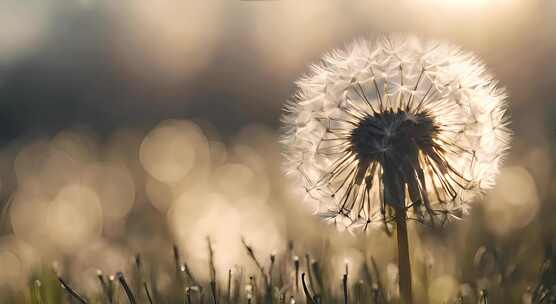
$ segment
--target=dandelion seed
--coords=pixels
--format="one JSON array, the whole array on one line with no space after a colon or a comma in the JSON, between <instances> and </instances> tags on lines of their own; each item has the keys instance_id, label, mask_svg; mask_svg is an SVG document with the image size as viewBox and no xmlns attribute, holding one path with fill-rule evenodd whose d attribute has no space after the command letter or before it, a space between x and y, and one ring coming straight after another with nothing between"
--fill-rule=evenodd
<instances>
[{"instance_id":1,"label":"dandelion seed","mask_svg":"<svg viewBox=\"0 0 556 304\"><path fill-rule=\"evenodd\" d=\"M285 130L282 140L286 147L286 169L306 191L306 201L314 203L316 212L329 221L352 230L358 228L368 229L369 225L393 222L396 208L405 209L409 218L428 223L443 223L449 218L459 218L468 212L470 203L485 190L492 187L503 157L509 146L510 135L505 103L506 94L476 57L450 44L422 41L414 37L389 36L372 41L357 40L342 50L336 50L325 56L320 64L311 66L311 72L297 82L298 90L293 99L286 104L283 119Z\"/></svg>"}]
</instances>

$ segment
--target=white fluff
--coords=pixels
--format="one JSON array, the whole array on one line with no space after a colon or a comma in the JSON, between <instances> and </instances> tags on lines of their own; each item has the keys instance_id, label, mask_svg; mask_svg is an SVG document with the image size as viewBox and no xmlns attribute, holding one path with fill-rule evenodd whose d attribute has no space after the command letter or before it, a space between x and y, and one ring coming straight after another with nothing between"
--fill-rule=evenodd
<instances>
[{"instance_id":1,"label":"white fluff","mask_svg":"<svg viewBox=\"0 0 556 304\"><path fill-rule=\"evenodd\" d=\"M328 220L349 228L366 227L370 224L387 222L393 218L381 192L382 169L374 170L371 185L362 186L362 193L369 188L369 193L357 198L354 193L348 208L341 202L347 186L341 184L349 177L349 170L332 178L330 173L341 158L347 155L350 142L345 137L351 132L362 116L388 110L397 111L409 106L405 120L411 120L415 111L427 111L436 125L441 126L433 141L447 151L442 155L460 176L444 176L456 193L455 197L444 196L439 188L440 179L431 167L420 153L419 162L425 174L426 193L431 207L410 208L412 203L407 194L405 204L409 217L423 219L422 214L447 217L458 217L468 212L469 203L485 190L494 186L502 159L509 146L511 133L507 127L509 119L506 113L505 94L477 57L450 44L427 41L411 36L386 36L372 41L356 40L343 49L335 50L324 56L319 64L312 65L310 73L296 82L298 89L296 95L285 105L283 143L285 147L285 169L305 195L304 200L315 206L315 211ZM358 167L358 160L352 160L351 167ZM365 171L367 175L371 174L371 169ZM340 189L334 196L334 189Z\"/></svg>"}]
</instances>

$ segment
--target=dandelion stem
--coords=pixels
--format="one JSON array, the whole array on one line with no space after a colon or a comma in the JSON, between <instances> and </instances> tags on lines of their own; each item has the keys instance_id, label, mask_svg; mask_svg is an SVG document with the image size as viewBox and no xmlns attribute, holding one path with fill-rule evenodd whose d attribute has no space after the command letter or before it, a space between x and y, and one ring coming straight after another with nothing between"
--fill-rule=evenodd
<instances>
[{"instance_id":1,"label":"dandelion stem","mask_svg":"<svg viewBox=\"0 0 556 304\"><path fill-rule=\"evenodd\" d=\"M396 208L396 222L397 240L398 248L399 270L399 285L401 298L404 304L412 304L412 294L411 271L409 254L408 241L406 218L406 212L404 208Z\"/></svg>"}]
</instances>

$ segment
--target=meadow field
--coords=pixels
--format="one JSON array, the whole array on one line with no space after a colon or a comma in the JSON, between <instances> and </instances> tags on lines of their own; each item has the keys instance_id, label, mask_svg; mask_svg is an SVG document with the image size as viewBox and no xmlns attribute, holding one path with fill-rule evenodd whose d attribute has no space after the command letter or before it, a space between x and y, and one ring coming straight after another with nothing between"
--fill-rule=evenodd
<instances>
[{"instance_id":1,"label":"meadow field","mask_svg":"<svg viewBox=\"0 0 556 304\"><path fill-rule=\"evenodd\" d=\"M381 303L510 303L539 304L556 303L556 180L554 176L556 137L556 2L548 0L295 1L291 0L261 1L114 1L92 0L34 1L4 0L0 5L0 233L0 303L54 304L59 303L231 303L274 304ZM395 161L413 169L388 177L388 161L364 155L377 134L355 141L353 130L338 130L334 137L345 133L361 174L333 169L327 177L315 176L330 154L306 157L305 149L317 149L313 134L333 133L332 118L322 130L305 126L323 119L312 108L316 99L334 102L337 96L370 106L365 120L349 111L364 132L375 132L379 119L385 135L400 120L413 122L408 131L398 126L397 147L411 155L416 141L415 161ZM468 125L453 109L481 107L483 99L496 105L469 128L469 137L451 139L452 147L423 147L446 139L437 137L446 125ZM404 218L410 265L400 266L400 237L396 198L416 213ZM323 189L340 187L325 198L339 210L316 208L309 200L325 201ZM433 163L422 180L412 166L427 161L425 149ZM425 104L437 131L429 131L429 120L411 112ZM429 39L451 44L444 52L423 47ZM451 92L441 76L449 70L459 82ZM456 172L461 162L482 163L475 171ZM374 55L367 79L356 68ZM446 202L440 211L429 207L427 193L431 200ZM388 104L395 110L382 110L383 99L398 97ZM380 37L411 37L400 44ZM409 301L402 283L408 280L412 289ZM427 213L445 216L435 221L426 220ZM461 152L449 152L460 149L473 155L472 162ZM477 57L465 57L454 45ZM399 85L398 91L388 91L391 83ZM430 96L424 83L439 94ZM345 189L345 180L358 190ZM356 89L337 89L346 83ZM376 76L371 67L384 68ZM452 110L439 109L453 102ZM422 96L419 106L413 97Z\"/></svg>"}]
</instances>

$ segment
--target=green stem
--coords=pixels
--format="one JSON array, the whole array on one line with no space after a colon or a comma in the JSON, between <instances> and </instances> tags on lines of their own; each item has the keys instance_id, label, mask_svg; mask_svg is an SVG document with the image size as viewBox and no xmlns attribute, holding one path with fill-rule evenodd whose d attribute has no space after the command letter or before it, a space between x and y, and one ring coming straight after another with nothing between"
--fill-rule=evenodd
<instances>
[{"instance_id":1,"label":"green stem","mask_svg":"<svg viewBox=\"0 0 556 304\"><path fill-rule=\"evenodd\" d=\"M398 249L399 267L399 284L401 299L404 304L413 304L412 294L411 271L408 243L407 226L406 222L407 218L405 209L401 208L397 208L395 217L396 219L396 225Z\"/></svg>"}]
</instances>

